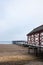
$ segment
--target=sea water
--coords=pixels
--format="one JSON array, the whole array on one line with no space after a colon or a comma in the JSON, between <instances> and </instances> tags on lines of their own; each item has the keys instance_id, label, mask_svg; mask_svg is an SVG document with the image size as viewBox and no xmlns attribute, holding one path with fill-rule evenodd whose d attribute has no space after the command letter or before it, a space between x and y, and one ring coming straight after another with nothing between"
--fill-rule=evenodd
<instances>
[{"instance_id":1,"label":"sea water","mask_svg":"<svg viewBox=\"0 0 43 65\"><path fill-rule=\"evenodd\" d=\"M12 41L0 41L0 44L12 44Z\"/></svg>"}]
</instances>

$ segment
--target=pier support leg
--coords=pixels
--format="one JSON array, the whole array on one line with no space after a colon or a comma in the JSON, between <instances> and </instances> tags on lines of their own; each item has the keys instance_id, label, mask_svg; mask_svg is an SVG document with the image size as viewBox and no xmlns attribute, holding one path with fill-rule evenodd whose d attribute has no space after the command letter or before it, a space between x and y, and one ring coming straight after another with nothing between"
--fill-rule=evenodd
<instances>
[{"instance_id":1,"label":"pier support leg","mask_svg":"<svg viewBox=\"0 0 43 65\"><path fill-rule=\"evenodd\" d=\"M41 46L39 49L39 54L41 57Z\"/></svg>"},{"instance_id":2,"label":"pier support leg","mask_svg":"<svg viewBox=\"0 0 43 65\"><path fill-rule=\"evenodd\" d=\"M30 53L30 48L28 46L28 53Z\"/></svg>"},{"instance_id":3,"label":"pier support leg","mask_svg":"<svg viewBox=\"0 0 43 65\"><path fill-rule=\"evenodd\" d=\"M36 48L34 48L34 53L36 57L38 54L38 49Z\"/></svg>"}]
</instances>

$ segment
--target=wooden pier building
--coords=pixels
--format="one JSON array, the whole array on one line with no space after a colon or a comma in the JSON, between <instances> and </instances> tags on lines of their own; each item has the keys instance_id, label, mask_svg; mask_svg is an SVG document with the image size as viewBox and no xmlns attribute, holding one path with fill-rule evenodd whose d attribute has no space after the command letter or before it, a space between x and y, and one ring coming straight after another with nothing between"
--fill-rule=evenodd
<instances>
[{"instance_id":1,"label":"wooden pier building","mask_svg":"<svg viewBox=\"0 0 43 65\"><path fill-rule=\"evenodd\" d=\"M43 54L43 25L42 25L38 27L37 27L31 31L31 32L27 34L27 43L29 47L29 52L30 52L32 48L32 52L33 50L35 55L41 55L39 54L43 55L42 52Z\"/></svg>"}]
</instances>

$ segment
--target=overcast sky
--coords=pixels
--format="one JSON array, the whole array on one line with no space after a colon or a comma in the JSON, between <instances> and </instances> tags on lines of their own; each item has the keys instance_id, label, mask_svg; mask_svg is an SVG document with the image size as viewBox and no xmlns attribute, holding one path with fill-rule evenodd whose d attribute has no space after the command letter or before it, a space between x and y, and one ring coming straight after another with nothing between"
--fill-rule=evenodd
<instances>
[{"instance_id":1,"label":"overcast sky","mask_svg":"<svg viewBox=\"0 0 43 65\"><path fill-rule=\"evenodd\" d=\"M43 0L0 0L0 41L4 41L8 40L6 41L19 40L26 40L26 34L30 32L30 31L38 26L42 25L43 23Z\"/></svg>"}]
</instances>

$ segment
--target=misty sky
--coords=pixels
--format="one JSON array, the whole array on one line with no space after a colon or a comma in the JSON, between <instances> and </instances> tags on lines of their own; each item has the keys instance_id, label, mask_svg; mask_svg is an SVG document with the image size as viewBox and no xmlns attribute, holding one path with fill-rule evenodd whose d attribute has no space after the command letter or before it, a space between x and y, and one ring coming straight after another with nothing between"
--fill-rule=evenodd
<instances>
[{"instance_id":1,"label":"misty sky","mask_svg":"<svg viewBox=\"0 0 43 65\"><path fill-rule=\"evenodd\" d=\"M39 26L43 24L43 0L0 0L0 41L4 41L8 40L6 41L19 40L26 40L26 34L28 33L33 29L38 26Z\"/></svg>"}]
</instances>

